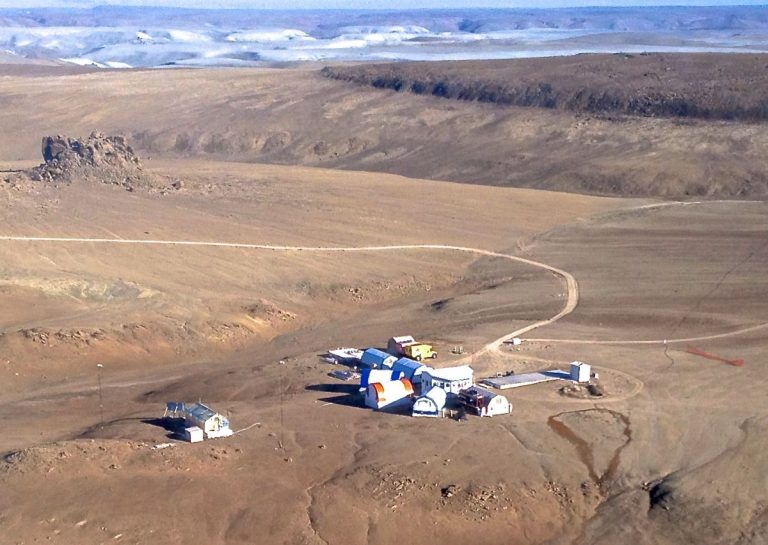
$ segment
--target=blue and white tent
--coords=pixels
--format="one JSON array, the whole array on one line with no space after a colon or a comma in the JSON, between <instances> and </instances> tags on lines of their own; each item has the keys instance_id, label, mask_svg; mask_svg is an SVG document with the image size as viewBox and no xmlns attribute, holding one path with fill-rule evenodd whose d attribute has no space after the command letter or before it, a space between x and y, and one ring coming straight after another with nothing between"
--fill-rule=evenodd
<instances>
[{"instance_id":1,"label":"blue and white tent","mask_svg":"<svg viewBox=\"0 0 768 545\"><path fill-rule=\"evenodd\" d=\"M440 417L443 408L445 407L447 395L444 389L437 387L433 387L426 393L418 397L414 402L412 410L412 416L417 417Z\"/></svg>"},{"instance_id":2,"label":"blue and white tent","mask_svg":"<svg viewBox=\"0 0 768 545\"><path fill-rule=\"evenodd\" d=\"M391 369L394 363L398 358L375 348L367 348L362 354L360 362L362 367L369 367L375 369L387 368Z\"/></svg>"},{"instance_id":3,"label":"blue and white tent","mask_svg":"<svg viewBox=\"0 0 768 545\"><path fill-rule=\"evenodd\" d=\"M414 384L420 384L421 380L421 375L423 371L430 369L430 367L409 358L399 358L394 364L392 368L393 371L402 373L402 377L409 379Z\"/></svg>"},{"instance_id":4,"label":"blue and white tent","mask_svg":"<svg viewBox=\"0 0 768 545\"><path fill-rule=\"evenodd\" d=\"M402 372L389 369L376 369L366 368L361 371L360 386L360 390L365 390L370 383L377 383L387 382L400 379L403 375Z\"/></svg>"}]
</instances>

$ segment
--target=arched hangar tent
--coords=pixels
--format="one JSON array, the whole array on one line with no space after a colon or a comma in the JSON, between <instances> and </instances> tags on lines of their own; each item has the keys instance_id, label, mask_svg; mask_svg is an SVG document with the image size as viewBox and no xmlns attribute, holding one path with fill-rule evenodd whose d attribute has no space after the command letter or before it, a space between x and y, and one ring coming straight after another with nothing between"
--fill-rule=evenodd
<instances>
[{"instance_id":1,"label":"arched hangar tent","mask_svg":"<svg viewBox=\"0 0 768 545\"><path fill-rule=\"evenodd\" d=\"M459 394L459 401L466 410L479 416L491 416L511 414L512 406L506 397L479 386L474 386L463 390Z\"/></svg>"},{"instance_id":2,"label":"arched hangar tent","mask_svg":"<svg viewBox=\"0 0 768 545\"><path fill-rule=\"evenodd\" d=\"M399 358L394 364L392 368L393 372L402 372L403 376L408 379L414 384L421 384L421 376L424 371L430 368L416 361L406 358Z\"/></svg>"},{"instance_id":3,"label":"arched hangar tent","mask_svg":"<svg viewBox=\"0 0 768 545\"><path fill-rule=\"evenodd\" d=\"M389 369L374 369L366 368L361 371L360 388L361 390L365 390L370 383L382 383L400 379L403 375L402 372Z\"/></svg>"},{"instance_id":4,"label":"arched hangar tent","mask_svg":"<svg viewBox=\"0 0 768 545\"><path fill-rule=\"evenodd\" d=\"M367 348L362 354L360 362L362 367L369 367L374 369L391 368L397 359L397 357L382 351L375 348Z\"/></svg>"},{"instance_id":5,"label":"arched hangar tent","mask_svg":"<svg viewBox=\"0 0 768 545\"><path fill-rule=\"evenodd\" d=\"M447 394L442 388L437 387L433 387L426 393L415 399L411 414L415 417L437 417L441 416L442 410L445 406Z\"/></svg>"},{"instance_id":6,"label":"arched hangar tent","mask_svg":"<svg viewBox=\"0 0 768 545\"><path fill-rule=\"evenodd\" d=\"M411 404L414 393L413 385L407 378L380 383L369 383L366 391L365 402L366 406L379 410L385 409L390 410L405 407Z\"/></svg>"}]
</instances>

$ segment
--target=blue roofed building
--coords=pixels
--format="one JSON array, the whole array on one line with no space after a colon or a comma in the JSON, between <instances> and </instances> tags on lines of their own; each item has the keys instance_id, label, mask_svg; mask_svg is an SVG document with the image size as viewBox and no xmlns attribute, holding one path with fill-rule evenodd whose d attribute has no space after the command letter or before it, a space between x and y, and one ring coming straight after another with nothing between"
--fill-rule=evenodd
<instances>
[{"instance_id":1,"label":"blue roofed building","mask_svg":"<svg viewBox=\"0 0 768 545\"><path fill-rule=\"evenodd\" d=\"M402 373L403 377L411 381L412 384L421 384L421 374L426 370L430 369L430 367L411 359L403 357L395 361L392 368L392 372Z\"/></svg>"},{"instance_id":2,"label":"blue roofed building","mask_svg":"<svg viewBox=\"0 0 768 545\"><path fill-rule=\"evenodd\" d=\"M362 367L369 367L375 369L379 369L386 368L391 369L394 363L397 359L397 357L375 348L367 348L363 353L360 361Z\"/></svg>"}]
</instances>

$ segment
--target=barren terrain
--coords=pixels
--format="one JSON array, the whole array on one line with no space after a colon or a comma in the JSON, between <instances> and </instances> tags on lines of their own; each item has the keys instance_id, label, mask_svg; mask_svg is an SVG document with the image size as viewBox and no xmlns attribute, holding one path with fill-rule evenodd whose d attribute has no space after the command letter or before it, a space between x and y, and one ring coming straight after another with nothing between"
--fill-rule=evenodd
<instances>
[{"instance_id":1,"label":"barren terrain","mask_svg":"<svg viewBox=\"0 0 768 545\"><path fill-rule=\"evenodd\" d=\"M147 162L157 157L199 157L228 161L261 162L395 173L415 178L621 196L764 198L768 193L767 125L720 120L668 119L600 115L447 100L364 87L322 77L316 64L298 70L164 70L85 73L59 77L41 75L37 77L7 76L0 79L0 161L39 160L39 137L67 131L73 136L85 136L95 129L126 135ZM730 81L727 73L711 84L723 87ZM597 88L606 76L598 73L594 77Z\"/></svg>"},{"instance_id":2,"label":"barren terrain","mask_svg":"<svg viewBox=\"0 0 768 545\"><path fill-rule=\"evenodd\" d=\"M744 200L663 201L716 163L731 176L710 178L707 193L733 195L733 165L763 173L762 125L641 119L589 120L572 114L467 103L346 86L311 71L229 71L223 70L0 77L2 170L16 171L37 165L42 135L121 131L138 140L148 174L184 182L174 191L129 190L92 179L0 185L0 414L9 426L0 439L0 534L11 543L416 543L421 541L564 545L765 543L768 539L765 368L768 351L768 203ZM332 379L318 354L340 345L375 346L403 332L436 342L439 366L465 360L481 375L560 368L577 359L593 364L605 394L597 399L547 383L505 392L515 408L509 417L430 420L378 413L363 408L351 384ZM159 419L166 401L199 399L228 415L238 433L232 438L154 449L170 439ZM539 168L522 169L528 187L567 187L569 193L444 181L489 182L469 175L475 157L506 157L526 133L533 146L553 137L552 152L537 151ZM626 182L609 197L580 195L579 172L593 172ZM357 137L370 145L325 156L312 151L322 141L332 148ZM487 345L536 323L520 347ZM689 346L745 363L736 366L690 354ZM433 180L363 170L427 173ZM626 164L660 156L641 173ZM738 137L744 147L726 151ZM518 257L519 262L476 250ZM466 355L450 354L460 344Z\"/></svg>"}]
</instances>

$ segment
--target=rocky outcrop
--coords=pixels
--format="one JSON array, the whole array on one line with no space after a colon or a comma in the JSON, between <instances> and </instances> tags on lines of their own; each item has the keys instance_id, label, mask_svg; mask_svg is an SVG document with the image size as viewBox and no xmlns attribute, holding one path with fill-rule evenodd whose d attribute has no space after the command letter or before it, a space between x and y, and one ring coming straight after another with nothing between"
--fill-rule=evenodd
<instances>
[{"instance_id":1,"label":"rocky outcrop","mask_svg":"<svg viewBox=\"0 0 768 545\"><path fill-rule=\"evenodd\" d=\"M42 139L42 154L45 162L28 172L29 177L36 181L59 183L70 183L80 181L92 181L119 186L129 191L139 188L159 188L165 186L143 170L140 159L123 136L107 136L98 132L92 132L87 139L69 138L65 136L47 136Z\"/></svg>"}]
</instances>

